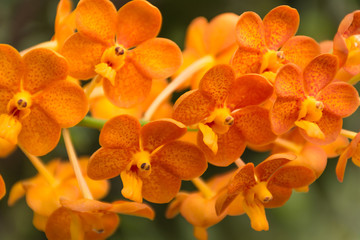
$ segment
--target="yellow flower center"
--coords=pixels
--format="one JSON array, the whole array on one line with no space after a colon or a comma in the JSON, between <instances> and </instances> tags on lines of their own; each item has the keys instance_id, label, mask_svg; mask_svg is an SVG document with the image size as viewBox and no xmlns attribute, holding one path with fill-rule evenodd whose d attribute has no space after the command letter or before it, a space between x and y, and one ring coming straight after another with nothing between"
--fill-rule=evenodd
<instances>
[{"instance_id":1,"label":"yellow flower center","mask_svg":"<svg viewBox=\"0 0 360 240\"><path fill-rule=\"evenodd\" d=\"M269 71L276 72L283 64L285 60L285 56L284 52L280 51L269 50L263 55L262 64L260 68L260 73L262 73L267 70Z\"/></svg>"},{"instance_id":2,"label":"yellow flower center","mask_svg":"<svg viewBox=\"0 0 360 240\"><path fill-rule=\"evenodd\" d=\"M121 45L117 44L105 50L101 58L101 63L97 64L95 67L95 72L105 78L107 78L114 86L115 82L116 72L125 64L126 52L127 50Z\"/></svg>"},{"instance_id":3,"label":"yellow flower center","mask_svg":"<svg viewBox=\"0 0 360 240\"><path fill-rule=\"evenodd\" d=\"M309 121L315 122L320 120L322 116L322 111L324 107L324 105L321 101L317 101L314 97L308 96L302 103L299 115L299 117L297 118Z\"/></svg>"},{"instance_id":4,"label":"yellow flower center","mask_svg":"<svg viewBox=\"0 0 360 240\"><path fill-rule=\"evenodd\" d=\"M317 124L315 123L320 120L322 116L322 112L324 108L324 104L320 101L317 101L314 97L308 96L302 103L298 119L300 119L299 120L295 122L295 125L305 130L308 136L316 138L323 139L325 138L324 134Z\"/></svg>"},{"instance_id":5,"label":"yellow flower center","mask_svg":"<svg viewBox=\"0 0 360 240\"><path fill-rule=\"evenodd\" d=\"M12 99L8 102L7 107L7 114L0 114L0 138L11 145L16 145L18 136L22 128L22 125L20 121L30 114L31 110L30 109L32 102L31 94L25 91L22 91L15 94Z\"/></svg>"},{"instance_id":6,"label":"yellow flower center","mask_svg":"<svg viewBox=\"0 0 360 240\"><path fill-rule=\"evenodd\" d=\"M18 119L22 119L29 115L30 113L30 108L32 105L32 99L31 94L26 91L21 91L14 95L12 99L8 102L7 108L8 114L18 118Z\"/></svg>"},{"instance_id":7,"label":"yellow flower center","mask_svg":"<svg viewBox=\"0 0 360 240\"><path fill-rule=\"evenodd\" d=\"M219 134L223 134L227 132L232 124L234 123L234 119L231 115L230 109L229 109L225 107L223 108L216 108L212 113L206 120L206 122L212 129L215 133Z\"/></svg>"},{"instance_id":8,"label":"yellow flower center","mask_svg":"<svg viewBox=\"0 0 360 240\"><path fill-rule=\"evenodd\" d=\"M134 154L131 162L127 165L126 170L122 171L120 175L123 183L122 195L126 198L138 202L142 202L142 187L143 183L142 178L145 178L149 176L151 172L150 153L146 151L141 151Z\"/></svg>"}]
</instances>

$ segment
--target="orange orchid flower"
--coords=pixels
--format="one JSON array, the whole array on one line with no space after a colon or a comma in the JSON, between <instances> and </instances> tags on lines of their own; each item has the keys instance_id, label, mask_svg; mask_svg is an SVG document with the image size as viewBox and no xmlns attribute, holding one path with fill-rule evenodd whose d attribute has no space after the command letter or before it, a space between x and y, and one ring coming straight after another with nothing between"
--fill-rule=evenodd
<instances>
[{"instance_id":1,"label":"orange orchid flower","mask_svg":"<svg viewBox=\"0 0 360 240\"><path fill-rule=\"evenodd\" d=\"M272 133L268 116L268 110L257 105L263 102L271 96L273 92L273 88L263 76L256 74L252 74L244 75L236 79L233 69L229 65L221 64L213 67L202 78L198 90L193 90L186 93L179 98L175 104L174 109L173 118L187 125L198 124L199 128L198 141L199 146L205 153L208 161L215 165L222 166L226 166L232 163L241 155L245 148L245 141L257 144L265 144L273 140L277 137Z\"/></svg>"},{"instance_id":2,"label":"orange orchid flower","mask_svg":"<svg viewBox=\"0 0 360 240\"><path fill-rule=\"evenodd\" d=\"M342 153L339 158L336 168L336 174L339 181L342 182L344 177L346 165L347 165L347 160L351 157L353 162L356 166L360 167L360 133L357 133L355 137L348 146Z\"/></svg>"},{"instance_id":3,"label":"orange orchid flower","mask_svg":"<svg viewBox=\"0 0 360 240\"><path fill-rule=\"evenodd\" d=\"M124 197L141 203L143 198L151 202L160 203L164 203L168 202L176 195L180 188L181 180L189 180L202 174L207 169L207 164L203 153L194 145L189 143L176 140L185 134L187 130L185 126L181 123L171 119L156 120L147 124L142 127L136 118L128 115L121 115L107 121L101 131L99 141L102 147L92 155L88 167L88 175L93 179L107 179L120 175L123 183L122 193Z\"/></svg>"},{"instance_id":4,"label":"orange orchid flower","mask_svg":"<svg viewBox=\"0 0 360 240\"><path fill-rule=\"evenodd\" d=\"M250 219L252 228L257 231L268 230L269 226L265 214L265 207L269 208L280 207L290 198L293 188L299 188L311 184L316 178L315 174L313 170L297 162L292 162L297 157L292 154L274 154L255 167L253 163L249 163L240 168L236 171L228 185L227 190L222 196L218 198L216 205L216 210L219 215L240 195L243 196L242 207Z\"/></svg>"},{"instance_id":5,"label":"orange orchid flower","mask_svg":"<svg viewBox=\"0 0 360 240\"><path fill-rule=\"evenodd\" d=\"M87 99L81 87L70 81L66 80L67 75L68 65L65 59L51 50L43 48L39 48L31 50L22 57L15 49L8 45L0 44L0 51L0 138L14 145L18 143L27 151L35 156L43 155L51 151L57 144L60 138L60 134L61 128L67 128L76 125L86 114L88 110L88 104Z\"/></svg>"},{"instance_id":6,"label":"orange orchid flower","mask_svg":"<svg viewBox=\"0 0 360 240\"><path fill-rule=\"evenodd\" d=\"M106 239L113 234L118 226L120 221L117 213L145 217L152 220L154 217L154 212L150 207L145 204L133 202L119 201L111 203L102 202L95 200L85 199L73 200L61 199L62 206L52 213L47 223L45 231L47 238L53 240L73 239L80 240L97 240Z\"/></svg>"},{"instance_id":7,"label":"orange orchid flower","mask_svg":"<svg viewBox=\"0 0 360 240\"><path fill-rule=\"evenodd\" d=\"M238 19L238 15L231 13L224 13L218 15L209 22L203 17L198 17L191 22L187 30L185 42L185 48L183 52L183 56L184 62L173 77L174 78L180 73L197 60L198 60L206 56L212 56L213 61L203 68L194 74L180 87L185 88L190 85L192 89L197 89L200 81L205 72L206 72L212 67L217 64L228 64L233 54L237 47L235 36L235 27Z\"/></svg>"},{"instance_id":8,"label":"orange orchid flower","mask_svg":"<svg viewBox=\"0 0 360 240\"><path fill-rule=\"evenodd\" d=\"M286 6L280 6L273 9L265 16L263 20L254 12L246 12L241 15L236 26L236 36L239 47L232 58L231 63L238 74L253 73L262 73L265 71L276 73L277 69L286 63L291 62L296 64L301 68L305 67L311 59L320 54L320 48L317 42L311 38L306 36L294 36L297 31L299 24L299 15L296 9ZM273 80L273 77L269 77L269 80Z\"/></svg>"},{"instance_id":9,"label":"orange orchid flower","mask_svg":"<svg viewBox=\"0 0 360 240\"><path fill-rule=\"evenodd\" d=\"M0 175L0 200L5 196L6 192L6 188L5 183L1 174Z\"/></svg>"},{"instance_id":10,"label":"orange orchid flower","mask_svg":"<svg viewBox=\"0 0 360 240\"><path fill-rule=\"evenodd\" d=\"M216 224L226 217L226 215L238 215L243 214L243 210L237 199L231 203L231 205L221 214L217 216L215 209L215 204L220 192L224 190L231 178L234 172L232 170L231 172L213 177L205 183L208 188L209 192L203 191L195 192L191 193L179 192L175 199L170 204L166 212L166 218L174 218L179 213L190 223L194 226L194 236L199 240L204 240L208 239L207 228L208 228Z\"/></svg>"},{"instance_id":11,"label":"orange orchid flower","mask_svg":"<svg viewBox=\"0 0 360 240\"><path fill-rule=\"evenodd\" d=\"M42 175L38 175L30 179L21 181L17 183L12 187L8 201L9 206L13 205L16 201L25 195L27 204L34 212L33 224L36 228L43 231L45 230L45 226L49 216L57 209L61 207L60 198L63 197L74 200L81 198L82 196L77 180L71 165L69 162L63 162L57 159L55 159L48 163L46 167L49 172L53 177L51 182ZM86 166L88 162L88 158L82 158L80 161L80 165L86 181L95 199L99 199L105 197L109 189L109 185L107 181L95 181L86 177Z\"/></svg>"},{"instance_id":12,"label":"orange orchid flower","mask_svg":"<svg viewBox=\"0 0 360 240\"><path fill-rule=\"evenodd\" d=\"M182 63L181 52L178 46L170 40L161 38L154 38L159 34L162 18L158 9L146 1L140 0L134 0L127 3L116 12L114 5L108 0L81 0L76 9L76 22L77 32L68 38L60 52L69 62L69 75L78 79L87 79L93 77L97 74L102 77L104 90L106 95L112 103L119 107L130 107L143 101L149 93L153 79L165 78L173 74Z\"/></svg>"},{"instance_id":13,"label":"orange orchid flower","mask_svg":"<svg viewBox=\"0 0 360 240\"><path fill-rule=\"evenodd\" d=\"M301 133L305 139L313 143L323 145L335 141L341 131L342 125L342 118L349 116L359 107L359 95L355 88L348 83L332 81L337 70L337 57L330 54L322 54L314 59L307 65L303 71L294 64L288 64L282 67L277 74L274 87L277 98L270 112L270 119L274 133L281 135L286 132L295 125L299 127Z\"/></svg>"},{"instance_id":14,"label":"orange orchid flower","mask_svg":"<svg viewBox=\"0 0 360 240\"><path fill-rule=\"evenodd\" d=\"M345 16L339 25L338 30L334 38L333 43L333 52L339 59L339 64L341 68L338 73L336 77L337 79L346 80L346 81L353 76L360 73L360 22L360 9Z\"/></svg>"}]
</instances>

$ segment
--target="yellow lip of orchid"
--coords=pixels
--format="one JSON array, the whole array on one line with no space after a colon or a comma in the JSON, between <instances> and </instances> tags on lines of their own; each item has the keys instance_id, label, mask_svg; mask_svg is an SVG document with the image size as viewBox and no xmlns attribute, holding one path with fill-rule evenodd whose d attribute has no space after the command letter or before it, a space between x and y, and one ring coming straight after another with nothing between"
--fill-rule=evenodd
<instances>
[{"instance_id":1,"label":"yellow lip of orchid","mask_svg":"<svg viewBox=\"0 0 360 240\"><path fill-rule=\"evenodd\" d=\"M285 54L283 51L279 51L269 50L263 56L262 63L261 61L260 73L262 73L267 69L271 70L271 71L275 72L282 66L285 61Z\"/></svg>"},{"instance_id":2,"label":"yellow lip of orchid","mask_svg":"<svg viewBox=\"0 0 360 240\"><path fill-rule=\"evenodd\" d=\"M101 63L97 64L95 67L95 72L102 76L110 81L113 86L115 85L115 81L116 73L125 63L126 55L127 50L123 46L119 44L116 44L105 50L101 58Z\"/></svg>"},{"instance_id":3,"label":"yellow lip of orchid","mask_svg":"<svg viewBox=\"0 0 360 240\"><path fill-rule=\"evenodd\" d=\"M28 116L29 115L31 111L30 109L32 105L32 97L30 93L26 91L23 91L16 93L13 97L8 103L7 108L8 114L13 116L21 120Z\"/></svg>"},{"instance_id":4,"label":"yellow lip of orchid","mask_svg":"<svg viewBox=\"0 0 360 240\"><path fill-rule=\"evenodd\" d=\"M231 115L230 109L225 107L221 107L223 108L216 108L206 120L206 121L215 133L222 134L226 133L229 129L232 124L233 126L234 120L234 119Z\"/></svg>"}]
</instances>

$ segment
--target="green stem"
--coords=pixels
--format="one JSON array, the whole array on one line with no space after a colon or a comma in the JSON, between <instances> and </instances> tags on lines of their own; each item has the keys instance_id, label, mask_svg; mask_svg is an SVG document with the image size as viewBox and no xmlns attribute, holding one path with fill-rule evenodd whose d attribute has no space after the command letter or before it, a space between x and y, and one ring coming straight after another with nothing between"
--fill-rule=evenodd
<instances>
[{"instance_id":1,"label":"green stem","mask_svg":"<svg viewBox=\"0 0 360 240\"><path fill-rule=\"evenodd\" d=\"M80 126L84 127L93 128L101 130L104 125L105 124L107 120L94 118L89 116L85 116L76 126Z\"/></svg>"}]
</instances>

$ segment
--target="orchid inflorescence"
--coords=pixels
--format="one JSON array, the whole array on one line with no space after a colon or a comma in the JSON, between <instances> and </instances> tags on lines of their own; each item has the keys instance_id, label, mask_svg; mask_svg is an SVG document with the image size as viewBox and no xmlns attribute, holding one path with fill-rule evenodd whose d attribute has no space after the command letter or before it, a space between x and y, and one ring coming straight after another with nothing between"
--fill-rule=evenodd
<instances>
[{"instance_id":1,"label":"orchid inflorescence","mask_svg":"<svg viewBox=\"0 0 360 240\"><path fill-rule=\"evenodd\" d=\"M343 129L343 118L351 116L360 105L359 92L353 87L360 79L360 11L354 11L344 17L332 41L318 43L310 37L295 35L299 26L299 15L296 9L286 6L273 8L262 20L256 13L250 11L242 14L222 13L208 22L204 17L195 18L188 27L184 52L171 40L157 37L162 23L162 15L156 7L144 0L132 0L117 10L109 0L81 0L73 10L71 0L59 0L53 38L21 52L6 44L0 44L0 155L5 158L18 146L38 171L38 175L15 183L8 195L8 204L12 205L23 196L34 213L33 224L39 231L44 231L48 239L107 239L119 226L119 213L154 219L155 215L150 203L169 203L165 217L172 218L179 213L194 226L194 236L198 239L208 239L206 229L219 222L228 215L248 215L253 230L260 231L270 229L264 209L283 206L295 191L306 192L325 170L328 158L339 157L335 171L339 182L343 181L347 162L350 157L355 165L360 166L360 133ZM78 159L68 128L79 126L100 129L99 143L101 147L90 156ZM48 155L58 144L62 134L70 162L55 159L45 165L39 157ZM121 193L124 198L110 203L100 200L108 194L110 186L108 179L120 177L123 185ZM270 153L268 157L256 165L250 160L240 158L246 148ZM205 181L200 177L206 172L208 163L229 171ZM189 193L180 189L183 180L192 182L199 191ZM172 104L170 97L176 91L186 89L185 93ZM0 174L0 199L6 195L5 183Z\"/></svg>"}]
</instances>

